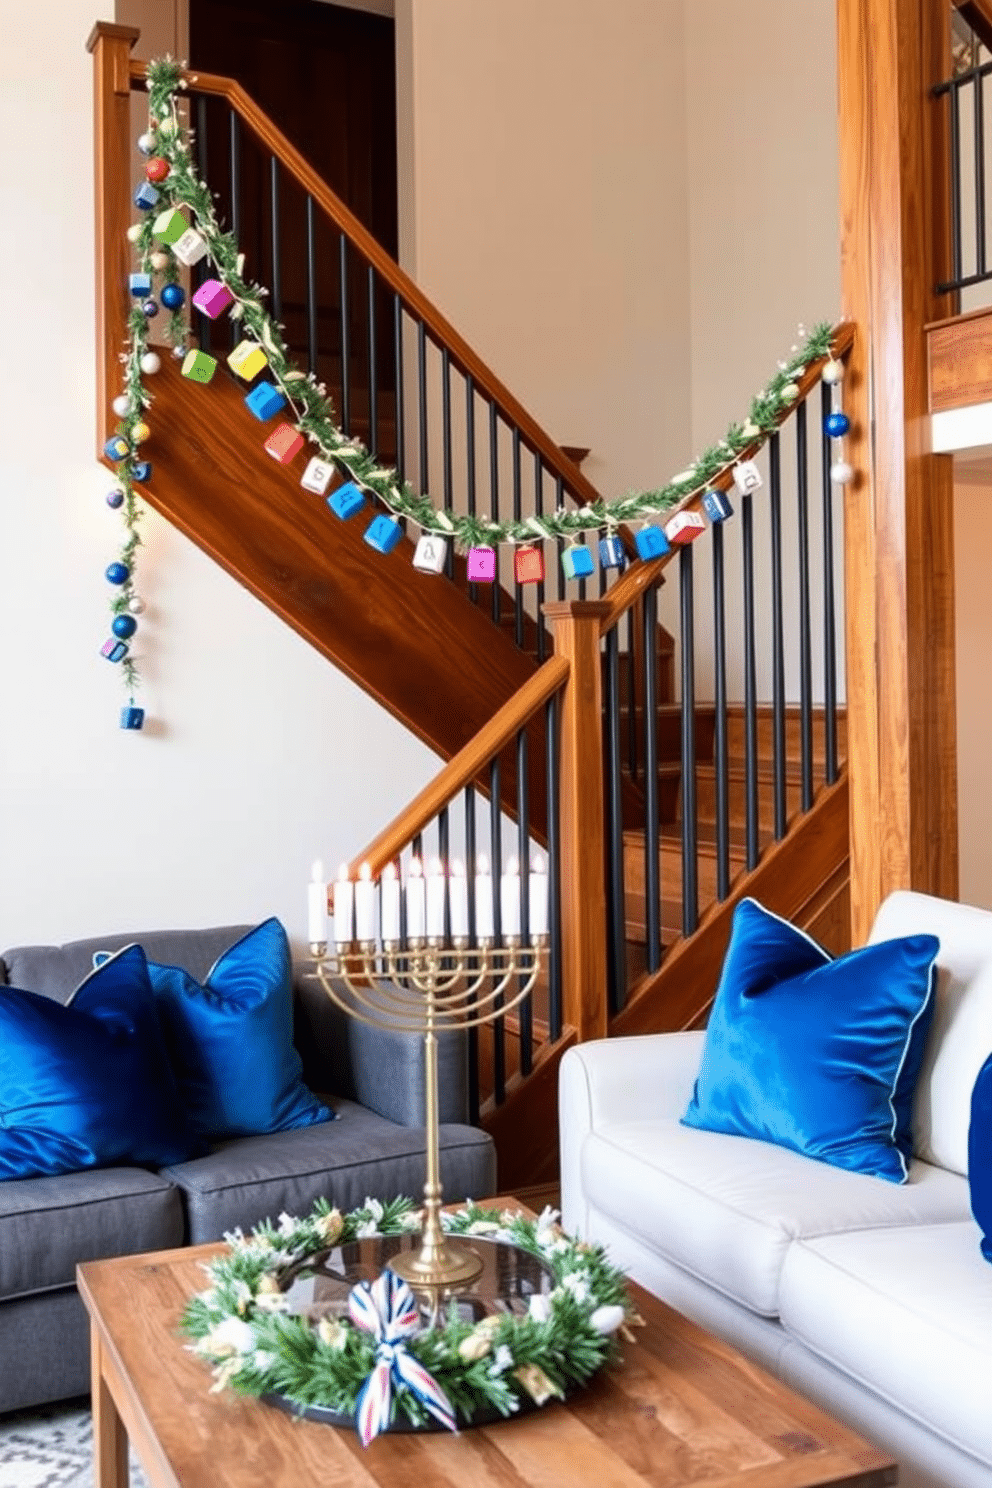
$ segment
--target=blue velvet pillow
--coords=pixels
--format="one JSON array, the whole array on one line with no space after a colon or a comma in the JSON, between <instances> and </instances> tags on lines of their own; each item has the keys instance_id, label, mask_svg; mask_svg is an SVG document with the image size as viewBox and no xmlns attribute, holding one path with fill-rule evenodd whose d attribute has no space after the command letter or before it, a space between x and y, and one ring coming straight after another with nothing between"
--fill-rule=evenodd
<instances>
[{"instance_id":1,"label":"blue velvet pillow","mask_svg":"<svg viewBox=\"0 0 992 1488\"><path fill-rule=\"evenodd\" d=\"M65 1007L51 998L16 988L0 988L0 1178L23 1178L119 1164L162 1166L186 1160L203 1150L188 1128L165 1049L143 950L132 945L111 956L82 982Z\"/></svg>"},{"instance_id":2,"label":"blue velvet pillow","mask_svg":"<svg viewBox=\"0 0 992 1488\"><path fill-rule=\"evenodd\" d=\"M983 1233L981 1249L986 1260L992 1263L992 1054L979 1072L972 1094L968 1149L968 1171L972 1211Z\"/></svg>"},{"instance_id":3,"label":"blue velvet pillow","mask_svg":"<svg viewBox=\"0 0 992 1488\"><path fill-rule=\"evenodd\" d=\"M310 1091L302 1081L302 1061L293 1043L292 970L288 940L280 921L271 917L229 948L215 963L202 986L183 969L149 963L149 970L170 1058L191 1123L198 1134L212 1142L312 1125L332 1119L332 1114Z\"/></svg>"},{"instance_id":4,"label":"blue velvet pillow","mask_svg":"<svg viewBox=\"0 0 992 1488\"><path fill-rule=\"evenodd\" d=\"M939 940L923 934L875 944L834 959L808 936L748 898L738 905L706 1037L702 1065L683 1124L772 1142L834 1165L899 1183L906 1182L911 1145L911 1105L932 1014Z\"/></svg>"}]
</instances>

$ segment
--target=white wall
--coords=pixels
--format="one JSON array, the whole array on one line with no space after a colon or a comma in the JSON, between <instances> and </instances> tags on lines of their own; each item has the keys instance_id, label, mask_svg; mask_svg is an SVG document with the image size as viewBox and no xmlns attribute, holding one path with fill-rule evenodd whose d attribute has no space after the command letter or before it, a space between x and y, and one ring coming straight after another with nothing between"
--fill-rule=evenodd
<instances>
[{"instance_id":1,"label":"white wall","mask_svg":"<svg viewBox=\"0 0 992 1488\"><path fill-rule=\"evenodd\" d=\"M119 731L120 679L98 653L109 624L104 566L114 556L119 522L102 501L110 480L94 459L94 379L91 60L83 47L95 14L91 0L60 0L59 5L8 8L0 57L0 123L9 142L0 166L6 223L3 257L7 351L0 366L5 433L0 452L0 905L0 947L129 929L250 921L276 912L299 939L305 935L304 886L311 858L322 853L331 864L354 854L435 771L436 759L161 520L149 515L139 585L150 606L140 634L151 720L143 734Z\"/></svg>"}]
</instances>

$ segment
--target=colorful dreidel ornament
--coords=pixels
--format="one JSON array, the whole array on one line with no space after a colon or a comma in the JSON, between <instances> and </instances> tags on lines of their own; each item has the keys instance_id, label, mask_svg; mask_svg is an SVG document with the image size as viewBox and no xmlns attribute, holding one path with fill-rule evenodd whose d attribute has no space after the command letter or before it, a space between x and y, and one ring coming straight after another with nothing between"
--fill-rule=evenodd
<instances>
[{"instance_id":1,"label":"colorful dreidel ornament","mask_svg":"<svg viewBox=\"0 0 992 1488\"><path fill-rule=\"evenodd\" d=\"M249 339L244 339L231 352L227 357L228 364L238 377L247 382L251 382L268 364L267 355L258 343Z\"/></svg>"},{"instance_id":2,"label":"colorful dreidel ornament","mask_svg":"<svg viewBox=\"0 0 992 1488\"><path fill-rule=\"evenodd\" d=\"M168 283L162 287L159 297L162 305L171 311L179 310L185 302L185 290L177 283Z\"/></svg>"},{"instance_id":3,"label":"colorful dreidel ornament","mask_svg":"<svg viewBox=\"0 0 992 1488\"><path fill-rule=\"evenodd\" d=\"M144 709L133 704L122 707L120 715L120 729L135 731L142 729L145 715Z\"/></svg>"},{"instance_id":4,"label":"colorful dreidel ornament","mask_svg":"<svg viewBox=\"0 0 992 1488\"><path fill-rule=\"evenodd\" d=\"M110 627L115 637L122 640L129 640L137 630L137 621L132 615L126 613L115 616Z\"/></svg>"},{"instance_id":5,"label":"colorful dreidel ornament","mask_svg":"<svg viewBox=\"0 0 992 1488\"><path fill-rule=\"evenodd\" d=\"M626 556L623 543L618 535L611 533L599 540L599 557L601 566L605 569L613 568L622 569L625 564Z\"/></svg>"},{"instance_id":6,"label":"colorful dreidel ornament","mask_svg":"<svg viewBox=\"0 0 992 1488\"><path fill-rule=\"evenodd\" d=\"M850 421L847 415L842 411L837 410L828 414L824 421L824 429L827 435L832 438L841 438L849 432L850 426Z\"/></svg>"},{"instance_id":7,"label":"colorful dreidel ornament","mask_svg":"<svg viewBox=\"0 0 992 1488\"><path fill-rule=\"evenodd\" d=\"M584 546L575 544L566 548L561 556L562 569L569 580L586 578L594 573L594 561L590 550Z\"/></svg>"},{"instance_id":8,"label":"colorful dreidel ornament","mask_svg":"<svg viewBox=\"0 0 992 1488\"><path fill-rule=\"evenodd\" d=\"M200 233L189 227L171 246L175 258L186 267L192 267L205 257L208 251L207 243Z\"/></svg>"},{"instance_id":9,"label":"colorful dreidel ornament","mask_svg":"<svg viewBox=\"0 0 992 1488\"><path fill-rule=\"evenodd\" d=\"M266 438L263 449L279 463L288 464L304 446L304 436L290 424L283 422Z\"/></svg>"},{"instance_id":10,"label":"colorful dreidel ornament","mask_svg":"<svg viewBox=\"0 0 992 1488\"><path fill-rule=\"evenodd\" d=\"M245 398L246 405L252 414L260 421L268 421L286 405L286 397L273 383L264 382L258 384Z\"/></svg>"},{"instance_id":11,"label":"colorful dreidel ornament","mask_svg":"<svg viewBox=\"0 0 992 1488\"><path fill-rule=\"evenodd\" d=\"M109 661L115 663L121 662L128 653L129 647L124 641L110 638L101 647L101 655Z\"/></svg>"},{"instance_id":12,"label":"colorful dreidel ornament","mask_svg":"<svg viewBox=\"0 0 992 1488\"><path fill-rule=\"evenodd\" d=\"M301 486L305 489L319 495L324 495L336 471L332 464L315 456L310 459L301 478Z\"/></svg>"},{"instance_id":13,"label":"colorful dreidel ornament","mask_svg":"<svg viewBox=\"0 0 992 1488\"><path fill-rule=\"evenodd\" d=\"M413 559L413 566L421 571L440 575L444 570L447 556L447 540L432 533L425 533L418 539Z\"/></svg>"},{"instance_id":14,"label":"colorful dreidel ornament","mask_svg":"<svg viewBox=\"0 0 992 1488\"><path fill-rule=\"evenodd\" d=\"M645 560L651 560L664 556L672 550L662 528L650 523L635 534L635 543L639 556Z\"/></svg>"},{"instance_id":15,"label":"colorful dreidel ornament","mask_svg":"<svg viewBox=\"0 0 992 1488\"><path fill-rule=\"evenodd\" d=\"M130 474L133 482L142 483L147 482L151 475L152 471L152 463L146 460L135 462L131 468Z\"/></svg>"},{"instance_id":16,"label":"colorful dreidel ornament","mask_svg":"<svg viewBox=\"0 0 992 1488\"><path fill-rule=\"evenodd\" d=\"M494 548L487 546L478 546L470 548L467 559L467 577L470 582L494 582L496 574L496 552Z\"/></svg>"},{"instance_id":17,"label":"colorful dreidel ornament","mask_svg":"<svg viewBox=\"0 0 992 1488\"><path fill-rule=\"evenodd\" d=\"M121 586L126 583L130 575L130 569L126 564L120 561L113 561L105 571L105 576L108 582L116 586Z\"/></svg>"},{"instance_id":18,"label":"colorful dreidel ornament","mask_svg":"<svg viewBox=\"0 0 992 1488\"><path fill-rule=\"evenodd\" d=\"M366 499L364 494L354 482L349 482L337 488L327 499L329 507L340 520L347 520L354 516L366 506Z\"/></svg>"},{"instance_id":19,"label":"colorful dreidel ornament","mask_svg":"<svg viewBox=\"0 0 992 1488\"><path fill-rule=\"evenodd\" d=\"M152 279L150 274L140 272L130 273L128 281L129 291L132 297L140 299L150 295L152 288Z\"/></svg>"},{"instance_id":20,"label":"colorful dreidel ornament","mask_svg":"<svg viewBox=\"0 0 992 1488\"><path fill-rule=\"evenodd\" d=\"M193 306L211 319L217 319L233 302L234 298L229 289L219 280L211 278L204 281L191 297Z\"/></svg>"},{"instance_id":21,"label":"colorful dreidel ornament","mask_svg":"<svg viewBox=\"0 0 992 1488\"><path fill-rule=\"evenodd\" d=\"M399 523L389 516L380 513L374 519L363 535L364 542L381 554L388 554L397 546L403 534Z\"/></svg>"},{"instance_id":22,"label":"colorful dreidel ornament","mask_svg":"<svg viewBox=\"0 0 992 1488\"><path fill-rule=\"evenodd\" d=\"M213 377L218 363L214 357L199 349L192 349L185 354L181 370L183 376L193 381L203 384L209 383Z\"/></svg>"},{"instance_id":23,"label":"colorful dreidel ornament","mask_svg":"<svg viewBox=\"0 0 992 1488\"><path fill-rule=\"evenodd\" d=\"M144 211L150 211L157 205L160 199L160 193L150 182L146 181L141 183L134 193L133 200L135 206Z\"/></svg>"},{"instance_id":24,"label":"colorful dreidel ornament","mask_svg":"<svg viewBox=\"0 0 992 1488\"><path fill-rule=\"evenodd\" d=\"M104 455L113 462L119 462L123 460L132 452L128 441L120 435L113 435L104 443Z\"/></svg>"},{"instance_id":25,"label":"colorful dreidel ornament","mask_svg":"<svg viewBox=\"0 0 992 1488\"><path fill-rule=\"evenodd\" d=\"M702 502L704 513L711 523L716 524L728 520L735 513L728 495L724 492L716 488L712 488L703 493Z\"/></svg>"},{"instance_id":26,"label":"colorful dreidel ornament","mask_svg":"<svg viewBox=\"0 0 992 1488\"><path fill-rule=\"evenodd\" d=\"M152 227L152 232L154 237L161 242L170 245L175 245L189 229L189 224L182 212L175 208L168 208L155 217Z\"/></svg>"},{"instance_id":27,"label":"colorful dreidel ornament","mask_svg":"<svg viewBox=\"0 0 992 1488\"><path fill-rule=\"evenodd\" d=\"M733 479L738 492L744 497L752 494L763 486L763 479L756 463L751 460L737 462L733 468Z\"/></svg>"},{"instance_id":28,"label":"colorful dreidel ornament","mask_svg":"<svg viewBox=\"0 0 992 1488\"><path fill-rule=\"evenodd\" d=\"M532 546L517 547L514 553L514 574L518 585L543 583L545 576L544 556L540 549Z\"/></svg>"},{"instance_id":29,"label":"colorful dreidel ornament","mask_svg":"<svg viewBox=\"0 0 992 1488\"><path fill-rule=\"evenodd\" d=\"M706 527L705 519L698 512L685 510L677 513L666 523L664 530L669 543L674 546L685 546L692 542L704 532Z\"/></svg>"},{"instance_id":30,"label":"colorful dreidel ornament","mask_svg":"<svg viewBox=\"0 0 992 1488\"><path fill-rule=\"evenodd\" d=\"M160 156L153 156L146 161L145 172L147 180L155 184L162 183L170 173L171 168L168 160Z\"/></svg>"}]
</instances>

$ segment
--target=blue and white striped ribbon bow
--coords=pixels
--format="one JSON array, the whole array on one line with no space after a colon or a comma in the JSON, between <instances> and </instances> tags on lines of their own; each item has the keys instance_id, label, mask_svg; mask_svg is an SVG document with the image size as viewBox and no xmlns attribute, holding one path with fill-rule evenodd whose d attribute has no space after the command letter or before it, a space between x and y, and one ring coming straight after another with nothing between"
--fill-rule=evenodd
<instances>
[{"instance_id":1,"label":"blue and white striped ribbon bow","mask_svg":"<svg viewBox=\"0 0 992 1488\"><path fill-rule=\"evenodd\" d=\"M356 1429L363 1445L367 1447L377 1434L389 1426L392 1384L405 1385L430 1413L449 1430L456 1431L455 1413L447 1397L430 1374L407 1350L405 1341L417 1332L420 1326L416 1301L410 1287L391 1270L387 1269L374 1282L355 1285L349 1296L349 1313L356 1327L371 1334L378 1342L375 1365L358 1399L356 1410Z\"/></svg>"}]
</instances>

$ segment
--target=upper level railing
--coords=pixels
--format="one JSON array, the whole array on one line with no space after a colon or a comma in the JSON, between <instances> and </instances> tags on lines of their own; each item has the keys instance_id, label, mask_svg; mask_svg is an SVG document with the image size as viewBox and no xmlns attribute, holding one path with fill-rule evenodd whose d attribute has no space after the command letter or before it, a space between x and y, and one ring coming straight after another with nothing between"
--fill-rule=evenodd
<instances>
[{"instance_id":1,"label":"upper level railing","mask_svg":"<svg viewBox=\"0 0 992 1488\"><path fill-rule=\"evenodd\" d=\"M947 12L947 22L957 34L950 51L955 74L932 87L933 109L931 127L938 153L945 148L947 159L935 159L935 168L946 177L947 190L939 193L946 198L948 217L945 232L937 232L943 247L935 293L956 295L992 280L989 252L988 200L989 193L988 104L988 80L992 73L992 7L983 0L969 0Z\"/></svg>"}]
</instances>

